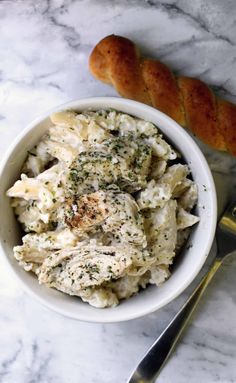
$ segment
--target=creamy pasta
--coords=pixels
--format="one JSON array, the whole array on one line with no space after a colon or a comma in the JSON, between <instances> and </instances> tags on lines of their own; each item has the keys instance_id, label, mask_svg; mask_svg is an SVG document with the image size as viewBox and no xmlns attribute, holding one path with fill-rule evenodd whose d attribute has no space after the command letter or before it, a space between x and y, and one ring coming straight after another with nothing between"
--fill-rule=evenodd
<instances>
[{"instance_id":1,"label":"creamy pasta","mask_svg":"<svg viewBox=\"0 0 236 383\"><path fill-rule=\"evenodd\" d=\"M117 305L121 299L126 299L151 284L159 286L170 276L170 268L175 256L186 242L190 232L189 228L200 220L192 212L197 200L197 185L191 180L189 169L175 150L162 136L157 127L151 123L114 110L101 110L96 112L88 111L78 113L71 111L58 112L51 116L51 126L38 144L29 151L19 180L6 192L11 199L15 213L25 232L21 245L14 247L14 254L20 265L27 271L35 273L40 283L78 297L96 307L109 307Z\"/></svg>"}]
</instances>

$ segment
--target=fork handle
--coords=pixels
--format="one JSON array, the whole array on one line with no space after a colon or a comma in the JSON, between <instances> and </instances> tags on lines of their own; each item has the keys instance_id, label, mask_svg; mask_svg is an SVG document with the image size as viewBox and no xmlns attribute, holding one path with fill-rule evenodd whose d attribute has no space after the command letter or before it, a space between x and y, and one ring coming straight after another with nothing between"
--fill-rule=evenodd
<instances>
[{"instance_id":1,"label":"fork handle","mask_svg":"<svg viewBox=\"0 0 236 383\"><path fill-rule=\"evenodd\" d=\"M202 279L189 298L176 315L165 330L161 334L159 337L147 352L127 383L137 383L142 381L142 383L152 383L160 372L181 335L189 320L191 315L196 307L206 288L222 263L221 259L215 259L215 260L210 269Z\"/></svg>"}]
</instances>

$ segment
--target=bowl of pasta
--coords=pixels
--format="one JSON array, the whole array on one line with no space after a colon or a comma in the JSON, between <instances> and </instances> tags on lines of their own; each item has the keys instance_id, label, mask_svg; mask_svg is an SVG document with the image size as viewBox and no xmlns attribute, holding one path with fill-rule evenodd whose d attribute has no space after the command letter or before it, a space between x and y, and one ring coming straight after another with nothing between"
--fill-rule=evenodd
<instances>
[{"instance_id":1,"label":"bowl of pasta","mask_svg":"<svg viewBox=\"0 0 236 383\"><path fill-rule=\"evenodd\" d=\"M135 101L112 97L97 97L73 101L56 108L32 122L17 138L7 153L1 165L0 181L1 217L5 224L0 227L1 252L11 270L29 293L49 308L72 318L92 322L118 322L136 318L155 311L168 303L184 291L198 273L206 260L214 239L217 212L215 187L207 162L195 142L179 125L166 115L153 108Z\"/></svg>"}]
</instances>

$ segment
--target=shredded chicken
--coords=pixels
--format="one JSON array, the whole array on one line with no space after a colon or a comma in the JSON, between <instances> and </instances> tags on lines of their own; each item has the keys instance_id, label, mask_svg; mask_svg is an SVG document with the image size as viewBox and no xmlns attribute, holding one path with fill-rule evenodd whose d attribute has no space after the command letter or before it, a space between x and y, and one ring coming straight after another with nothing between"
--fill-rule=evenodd
<instances>
[{"instance_id":1,"label":"shredded chicken","mask_svg":"<svg viewBox=\"0 0 236 383\"><path fill-rule=\"evenodd\" d=\"M112 278L116 279L123 276L132 263L132 259L131 258L134 253L133 248L127 248L115 246L106 246L94 244L82 244L81 245L71 249L61 250L46 258L43 262L39 276L39 282L58 289L72 295L79 295L80 290L89 287L101 285Z\"/></svg>"}]
</instances>

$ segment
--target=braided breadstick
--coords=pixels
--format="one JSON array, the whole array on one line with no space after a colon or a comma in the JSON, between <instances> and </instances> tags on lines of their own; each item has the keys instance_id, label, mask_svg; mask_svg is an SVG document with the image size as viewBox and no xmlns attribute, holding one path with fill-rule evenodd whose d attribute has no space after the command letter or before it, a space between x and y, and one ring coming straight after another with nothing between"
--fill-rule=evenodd
<instances>
[{"instance_id":1,"label":"braided breadstick","mask_svg":"<svg viewBox=\"0 0 236 383\"><path fill-rule=\"evenodd\" d=\"M196 79L185 77L175 77L171 71L162 63L156 60L146 59L141 57L136 46L132 41L120 36L110 35L99 42L91 53L89 65L91 73L98 79L102 81L113 85L120 94L124 97L136 100L153 106L167 114L183 126L188 128L201 139L215 149L228 151L232 154L236 155L236 105L218 98L213 93L208 86L201 81Z\"/></svg>"}]
</instances>

